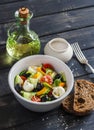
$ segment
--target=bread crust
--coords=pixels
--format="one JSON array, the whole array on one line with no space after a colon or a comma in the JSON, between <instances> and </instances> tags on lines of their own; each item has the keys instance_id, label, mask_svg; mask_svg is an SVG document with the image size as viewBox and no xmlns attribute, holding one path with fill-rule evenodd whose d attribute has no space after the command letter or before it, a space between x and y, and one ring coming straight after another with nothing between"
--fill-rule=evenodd
<instances>
[{"instance_id":1,"label":"bread crust","mask_svg":"<svg viewBox=\"0 0 94 130\"><path fill-rule=\"evenodd\" d=\"M75 84L74 85L74 100L73 107L74 111L80 114L80 113L84 114L82 113L87 113L93 109L94 107L94 98L93 100L94 94L94 83L88 81L83 79L79 79L81 80L76 80Z\"/></svg>"},{"instance_id":2,"label":"bread crust","mask_svg":"<svg viewBox=\"0 0 94 130\"><path fill-rule=\"evenodd\" d=\"M62 105L65 111L69 112L70 113L74 113L73 106L73 102L74 96L75 95L71 94L69 95L63 100Z\"/></svg>"},{"instance_id":3,"label":"bread crust","mask_svg":"<svg viewBox=\"0 0 94 130\"><path fill-rule=\"evenodd\" d=\"M76 80L74 84L74 93L73 93L69 95L62 101L62 105L65 111L66 111L75 115L81 116L86 115L90 113L91 113L94 108L94 83L91 82L84 79L79 79L81 80Z\"/></svg>"}]
</instances>

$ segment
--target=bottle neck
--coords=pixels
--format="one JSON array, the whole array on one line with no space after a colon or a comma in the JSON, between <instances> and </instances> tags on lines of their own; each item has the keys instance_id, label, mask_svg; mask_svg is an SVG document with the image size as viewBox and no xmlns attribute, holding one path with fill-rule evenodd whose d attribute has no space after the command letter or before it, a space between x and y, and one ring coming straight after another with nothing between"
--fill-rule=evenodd
<instances>
[{"instance_id":1,"label":"bottle neck","mask_svg":"<svg viewBox=\"0 0 94 130\"><path fill-rule=\"evenodd\" d=\"M22 32L22 33L26 31L27 32L28 31L29 32L30 31L29 26L29 20L28 20L24 22L19 21L18 24L19 28Z\"/></svg>"},{"instance_id":2,"label":"bottle neck","mask_svg":"<svg viewBox=\"0 0 94 130\"><path fill-rule=\"evenodd\" d=\"M19 15L19 11L16 11L15 13L15 17L17 21L17 26L20 27L18 28L22 30L22 33L26 31L30 31L29 28L30 19L33 17L33 13L30 11L28 15L28 17L22 17Z\"/></svg>"}]
</instances>

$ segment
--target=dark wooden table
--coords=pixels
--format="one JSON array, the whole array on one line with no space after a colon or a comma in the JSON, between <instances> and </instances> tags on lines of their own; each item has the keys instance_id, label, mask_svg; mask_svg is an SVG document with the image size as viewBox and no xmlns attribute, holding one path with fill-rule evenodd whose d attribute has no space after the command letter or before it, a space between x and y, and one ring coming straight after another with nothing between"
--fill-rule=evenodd
<instances>
[{"instance_id":1,"label":"dark wooden table","mask_svg":"<svg viewBox=\"0 0 94 130\"><path fill-rule=\"evenodd\" d=\"M52 39L52 38L59 37L64 38L71 44L77 41L79 44L83 52L89 61L89 62L94 68L94 0L19 0L3 0L1 1L0 2L0 130L6 130L4 129L11 130L94 130L94 112L91 114L87 116L81 117L70 115L63 110L61 105L59 108L58 108L49 112L43 113L36 113L28 110L21 106L12 93L9 88L8 81L8 73L13 63L7 56L6 53L6 48L7 30L10 26L11 24L15 22L14 13L20 7L25 6L29 8L29 9L33 11L34 15L30 23L30 28L36 32L37 32L40 38L42 47L41 48L40 54L43 54L44 47L48 41ZM75 79L79 79L82 78L87 79L93 82L94 80L94 76L91 72L88 67L79 63L74 54L73 58L66 64L69 66L73 73Z\"/></svg>"}]
</instances>

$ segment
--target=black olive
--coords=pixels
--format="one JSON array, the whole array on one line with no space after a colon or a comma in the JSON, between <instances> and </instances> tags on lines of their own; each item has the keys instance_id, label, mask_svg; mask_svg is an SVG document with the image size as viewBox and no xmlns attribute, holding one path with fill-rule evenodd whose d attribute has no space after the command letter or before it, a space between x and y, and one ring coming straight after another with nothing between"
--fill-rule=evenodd
<instances>
[{"instance_id":1,"label":"black olive","mask_svg":"<svg viewBox=\"0 0 94 130\"><path fill-rule=\"evenodd\" d=\"M31 73L27 73L27 70L24 70L18 75L23 76L27 78L31 75Z\"/></svg>"},{"instance_id":2,"label":"black olive","mask_svg":"<svg viewBox=\"0 0 94 130\"><path fill-rule=\"evenodd\" d=\"M50 100L49 99L48 95L44 95L41 99L41 102L45 102Z\"/></svg>"},{"instance_id":3,"label":"black olive","mask_svg":"<svg viewBox=\"0 0 94 130\"><path fill-rule=\"evenodd\" d=\"M45 96L41 98L41 102L46 102L47 101Z\"/></svg>"},{"instance_id":4,"label":"black olive","mask_svg":"<svg viewBox=\"0 0 94 130\"><path fill-rule=\"evenodd\" d=\"M62 78L61 77L61 74L56 74L53 80L58 79Z\"/></svg>"},{"instance_id":5,"label":"black olive","mask_svg":"<svg viewBox=\"0 0 94 130\"><path fill-rule=\"evenodd\" d=\"M25 76L27 79L31 74L31 73L27 73L22 76Z\"/></svg>"},{"instance_id":6,"label":"black olive","mask_svg":"<svg viewBox=\"0 0 94 130\"><path fill-rule=\"evenodd\" d=\"M56 99L53 95L47 96L49 95L44 95L41 99L42 102L51 101Z\"/></svg>"},{"instance_id":7,"label":"black olive","mask_svg":"<svg viewBox=\"0 0 94 130\"><path fill-rule=\"evenodd\" d=\"M50 100L55 100L56 98L52 95L49 96Z\"/></svg>"},{"instance_id":8,"label":"black olive","mask_svg":"<svg viewBox=\"0 0 94 130\"><path fill-rule=\"evenodd\" d=\"M32 91L36 92L39 91L43 88L43 84L41 83L37 83L37 85L35 89Z\"/></svg>"},{"instance_id":9,"label":"black olive","mask_svg":"<svg viewBox=\"0 0 94 130\"><path fill-rule=\"evenodd\" d=\"M18 84L15 85L15 89L19 94L22 89L20 85Z\"/></svg>"}]
</instances>

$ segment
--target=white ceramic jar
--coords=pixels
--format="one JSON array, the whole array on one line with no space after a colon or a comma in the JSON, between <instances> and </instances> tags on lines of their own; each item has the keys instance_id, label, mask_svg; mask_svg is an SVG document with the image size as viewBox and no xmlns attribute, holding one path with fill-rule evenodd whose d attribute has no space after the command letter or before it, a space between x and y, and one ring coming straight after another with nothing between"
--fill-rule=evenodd
<instances>
[{"instance_id":1,"label":"white ceramic jar","mask_svg":"<svg viewBox=\"0 0 94 130\"><path fill-rule=\"evenodd\" d=\"M60 59L64 62L67 62L72 58L73 52L71 45L64 39L62 38L55 38L53 39L46 44L44 48L44 54L49 55L56 57Z\"/></svg>"}]
</instances>

